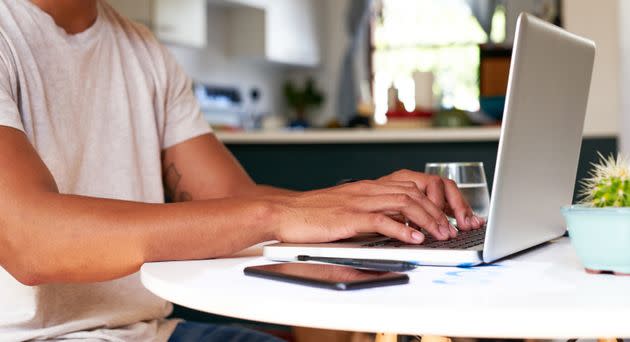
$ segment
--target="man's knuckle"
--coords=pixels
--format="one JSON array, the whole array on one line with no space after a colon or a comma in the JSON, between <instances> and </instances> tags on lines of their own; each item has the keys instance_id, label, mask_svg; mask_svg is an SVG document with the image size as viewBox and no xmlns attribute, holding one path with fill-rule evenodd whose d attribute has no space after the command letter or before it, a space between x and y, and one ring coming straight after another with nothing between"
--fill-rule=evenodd
<instances>
[{"instance_id":1,"label":"man's knuckle","mask_svg":"<svg viewBox=\"0 0 630 342\"><path fill-rule=\"evenodd\" d=\"M414 190L417 190L418 188L415 182L411 181L403 181L403 184L404 186Z\"/></svg>"},{"instance_id":2,"label":"man's knuckle","mask_svg":"<svg viewBox=\"0 0 630 342\"><path fill-rule=\"evenodd\" d=\"M392 173L394 174L391 175L397 175L395 176L403 177L403 178L408 175L411 171L407 169L403 168L404 169L400 169Z\"/></svg>"},{"instance_id":3,"label":"man's knuckle","mask_svg":"<svg viewBox=\"0 0 630 342\"><path fill-rule=\"evenodd\" d=\"M410 205L413 201L412 197L408 194L404 193L399 193L401 194L396 194L395 197L396 202L404 206L406 206Z\"/></svg>"},{"instance_id":4,"label":"man's knuckle","mask_svg":"<svg viewBox=\"0 0 630 342\"><path fill-rule=\"evenodd\" d=\"M437 220L437 224L438 223L441 225L445 225L449 224L448 218L444 215L442 213Z\"/></svg>"},{"instance_id":5,"label":"man's knuckle","mask_svg":"<svg viewBox=\"0 0 630 342\"><path fill-rule=\"evenodd\" d=\"M423 228L430 230L437 229L439 226L437 220L432 217L428 216L423 220L425 221L423 226L425 227Z\"/></svg>"},{"instance_id":6,"label":"man's knuckle","mask_svg":"<svg viewBox=\"0 0 630 342\"><path fill-rule=\"evenodd\" d=\"M373 214L370 216L370 220L371 224L377 227L381 227L384 226L387 221L387 217L385 215L381 214Z\"/></svg>"},{"instance_id":7,"label":"man's knuckle","mask_svg":"<svg viewBox=\"0 0 630 342\"><path fill-rule=\"evenodd\" d=\"M441 177L436 175L430 175L429 178L429 182L434 183L442 183L443 181Z\"/></svg>"}]
</instances>

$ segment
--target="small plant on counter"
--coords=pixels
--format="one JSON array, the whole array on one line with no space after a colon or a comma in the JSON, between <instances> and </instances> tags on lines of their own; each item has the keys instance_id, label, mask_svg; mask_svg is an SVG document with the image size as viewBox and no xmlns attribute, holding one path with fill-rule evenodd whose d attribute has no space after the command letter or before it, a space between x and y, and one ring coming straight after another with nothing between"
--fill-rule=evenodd
<instances>
[{"instance_id":1,"label":"small plant on counter","mask_svg":"<svg viewBox=\"0 0 630 342\"><path fill-rule=\"evenodd\" d=\"M588 273L596 273L611 272L617 275L630 275L630 168L629 159L623 155L605 157L599 153L599 163L594 163L588 178L581 181L582 189L581 193L582 197L581 203L577 205L566 206L561 209L566 221L571 241L577 254Z\"/></svg>"},{"instance_id":2,"label":"small plant on counter","mask_svg":"<svg viewBox=\"0 0 630 342\"><path fill-rule=\"evenodd\" d=\"M583 187L581 204L592 207L604 208L605 207L630 207L630 166L628 158L619 154L616 159L612 154L606 158L603 155L599 154L600 159L598 163L593 163L593 168L590 172L590 178L584 179L581 183Z\"/></svg>"},{"instance_id":3,"label":"small plant on counter","mask_svg":"<svg viewBox=\"0 0 630 342\"><path fill-rule=\"evenodd\" d=\"M308 78L303 89L295 85L292 81L287 81L284 86L284 94L288 105L295 113L296 119L291 122L291 127L296 127L307 128L309 125L306 119L307 111L311 108L319 107L324 102L324 96L316 87L313 78Z\"/></svg>"}]
</instances>

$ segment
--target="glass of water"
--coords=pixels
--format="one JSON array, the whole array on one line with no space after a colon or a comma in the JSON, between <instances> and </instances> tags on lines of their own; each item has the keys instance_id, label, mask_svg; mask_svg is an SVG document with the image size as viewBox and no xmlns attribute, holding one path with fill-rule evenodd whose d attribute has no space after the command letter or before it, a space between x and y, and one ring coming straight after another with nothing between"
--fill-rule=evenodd
<instances>
[{"instance_id":1,"label":"glass of water","mask_svg":"<svg viewBox=\"0 0 630 342\"><path fill-rule=\"evenodd\" d=\"M485 219L487 218L489 209L489 193L483 163L481 162L455 162L451 163L427 163L425 167L425 173L430 174L437 175L441 177L453 180L457 185L460 191L471 207L475 215Z\"/></svg>"}]
</instances>

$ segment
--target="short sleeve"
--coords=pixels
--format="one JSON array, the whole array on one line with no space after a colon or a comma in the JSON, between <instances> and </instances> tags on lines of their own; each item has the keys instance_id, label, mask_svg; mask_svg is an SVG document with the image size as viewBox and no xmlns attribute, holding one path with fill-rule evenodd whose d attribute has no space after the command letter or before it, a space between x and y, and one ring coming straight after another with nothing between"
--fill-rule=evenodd
<instances>
[{"instance_id":1,"label":"short sleeve","mask_svg":"<svg viewBox=\"0 0 630 342\"><path fill-rule=\"evenodd\" d=\"M3 33L0 30L0 126L6 126L18 129L24 131L22 120L19 111L17 103L17 81L16 71L12 56L7 42L4 37Z\"/></svg>"},{"instance_id":2,"label":"short sleeve","mask_svg":"<svg viewBox=\"0 0 630 342\"><path fill-rule=\"evenodd\" d=\"M209 124L203 117L200 110L199 104L193 92L191 79L185 73L168 50L162 46L163 53L166 70L166 79L167 85L166 89L165 128L162 149L165 149L192 138L208 133L212 131Z\"/></svg>"}]
</instances>

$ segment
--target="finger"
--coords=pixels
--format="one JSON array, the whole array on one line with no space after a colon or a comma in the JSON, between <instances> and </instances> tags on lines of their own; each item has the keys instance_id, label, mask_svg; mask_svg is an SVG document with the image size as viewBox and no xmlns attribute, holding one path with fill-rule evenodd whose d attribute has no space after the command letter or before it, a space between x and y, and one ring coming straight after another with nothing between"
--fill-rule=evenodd
<instances>
[{"instance_id":1,"label":"finger","mask_svg":"<svg viewBox=\"0 0 630 342\"><path fill-rule=\"evenodd\" d=\"M451 180L445 179L444 182L445 196L449 207L457 221L458 226L460 229L465 231L477 227L472 220L472 210L467 202L459 190L455 182Z\"/></svg>"},{"instance_id":2,"label":"finger","mask_svg":"<svg viewBox=\"0 0 630 342\"><path fill-rule=\"evenodd\" d=\"M473 214L472 221L474 228L478 228L482 227L486 224L486 220L483 218Z\"/></svg>"},{"instance_id":3,"label":"finger","mask_svg":"<svg viewBox=\"0 0 630 342\"><path fill-rule=\"evenodd\" d=\"M409 223L406 217L399 212L395 211L387 211L382 213L394 220L400 223L407 225L409 225Z\"/></svg>"},{"instance_id":4,"label":"finger","mask_svg":"<svg viewBox=\"0 0 630 342\"><path fill-rule=\"evenodd\" d=\"M355 184L354 191L363 195L362 197L357 199L354 204L355 209L362 210L386 212L387 211L397 210L400 212L410 214L405 216L417 225L424 228L438 239L442 240L457 236L452 229L442 209L439 208L418 189L414 182L406 181L365 181L360 184ZM378 196L385 196L390 195L399 197L383 198L381 202L373 203L371 208L367 209L365 202L365 195ZM427 218L427 213L435 222ZM441 179L436 179L441 183ZM398 195L407 195L402 197ZM412 203L413 200L418 203Z\"/></svg>"},{"instance_id":5,"label":"finger","mask_svg":"<svg viewBox=\"0 0 630 342\"><path fill-rule=\"evenodd\" d=\"M356 188L356 195L365 196L394 195L392 194L405 194L417 201L437 220L439 224L446 224L448 221L443 211L434 204L433 201L429 200L425 194L418 189L415 183L402 181L378 181L376 182L367 182L360 187L362 188ZM360 209L361 205L360 201L356 202L356 206ZM397 213L391 213L394 215Z\"/></svg>"},{"instance_id":6,"label":"finger","mask_svg":"<svg viewBox=\"0 0 630 342\"><path fill-rule=\"evenodd\" d=\"M442 211L443 211L446 205L445 192L445 188L443 179L437 176L431 176L428 180L426 190L426 194L429 199Z\"/></svg>"},{"instance_id":7,"label":"finger","mask_svg":"<svg viewBox=\"0 0 630 342\"><path fill-rule=\"evenodd\" d=\"M422 207L437 221L440 226L447 226L449 223L442 206L436 205L434 200L429 199L417 186L414 182L396 182L390 181L382 183L390 186L390 188L384 189L383 193L391 193L387 191L398 191L396 193L404 193L410 196L414 199L419 202ZM436 177L436 182L443 188L443 183L440 177ZM441 190L442 196L443 198L443 190Z\"/></svg>"},{"instance_id":8,"label":"finger","mask_svg":"<svg viewBox=\"0 0 630 342\"><path fill-rule=\"evenodd\" d=\"M418 189L416 184L412 182L405 182L410 183L413 190L409 195L416 199L420 204L438 223L440 232L444 235L450 236L452 238L456 237L458 232L456 228L451 225L444 211L445 207L444 188L444 184L441 178L436 176L428 184L427 190L428 194L430 188L432 192L433 200Z\"/></svg>"},{"instance_id":9,"label":"finger","mask_svg":"<svg viewBox=\"0 0 630 342\"><path fill-rule=\"evenodd\" d=\"M381 180L390 180L394 179L401 182L402 180L413 183L421 193L426 194L429 198L437 207L443 211L448 209L444 186L444 180L436 175L430 175L418 172L407 170L400 170L392 174L381 178Z\"/></svg>"},{"instance_id":10,"label":"finger","mask_svg":"<svg viewBox=\"0 0 630 342\"><path fill-rule=\"evenodd\" d=\"M407 194L418 200L423 207L438 221L438 224L447 226L449 223L444 211L445 207L444 184L442 178L433 175L432 178L428 183L427 192L426 196L423 191L419 189L416 183L409 181L392 181L382 182L380 183L394 187L400 190L405 189L407 190Z\"/></svg>"},{"instance_id":11,"label":"finger","mask_svg":"<svg viewBox=\"0 0 630 342\"><path fill-rule=\"evenodd\" d=\"M425 239L424 234L412 228L406 226L392 219L385 215L378 213L373 213L366 215L362 215L362 219L358 219L354 222L359 222L357 229L357 233L370 233L374 232L412 244L421 244Z\"/></svg>"},{"instance_id":12,"label":"finger","mask_svg":"<svg viewBox=\"0 0 630 342\"><path fill-rule=\"evenodd\" d=\"M439 220L429 213L428 208L430 206L434 206L432 202L426 198L423 204L418 203L417 205L408 205L400 209L404 216L419 227L423 228L437 239L440 240L445 240L451 237L450 225L443 213Z\"/></svg>"},{"instance_id":13,"label":"finger","mask_svg":"<svg viewBox=\"0 0 630 342\"><path fill-rule=\"evenodd\" d=\"M424 203L406 194L400 193L396 194L389 194L357 197L353 206L356 210L384 213L398 212L418 226L424 229L433 235L436 239L443 240L448 239L450 235L448 221L442 213L438 220L430 214L424 206L433 207L435 212L439 212L429 200L425 198Z\"/></svg>"},{"instance_id":14,"label":"finger","mask_svg":"<svg viewBox=\"0 0 630 342\"><path fill-rule=\"evenodd\" d=\"M423 195L419 195L418 197L414 197L422 207L425 210L437 221L438 225L447 227L450 224L446 215L443 210L437 207L428 197Z\"/></svg>"},{"instance_id":15,"label":"finger","mask_svg":"<svg viewBox=\"0 0 630 342\"><path fill-rule=\"evenodd\" d=\"M441 232L452 237L456 237L451 234L451 226L449 221L443 210L439 208L427 197L423 195L421 195L416 199L422 208L430 215L435 219L438 224L439 228Z\"/></svg>"}]
</instances>

